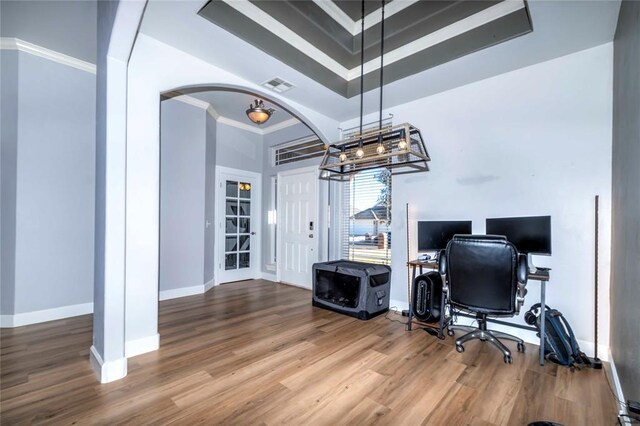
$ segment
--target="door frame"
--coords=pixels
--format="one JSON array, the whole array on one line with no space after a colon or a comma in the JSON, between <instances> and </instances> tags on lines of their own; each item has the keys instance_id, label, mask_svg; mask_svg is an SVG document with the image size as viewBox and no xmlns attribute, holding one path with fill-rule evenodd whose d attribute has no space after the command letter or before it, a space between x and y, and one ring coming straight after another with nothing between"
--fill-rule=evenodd
<instances>
[{"instance_id":1,"label":"door frame","mask_svg":"<svg viewBox=\"0 0 640 426\"><path fill-rule=\"evenodd\" d=\"M277 178L276 197L277 201L276 218L276 236L277 240L276 249L276 281L281 283L281 266L280 257L283 252L282 242L283 242L282 234L281 217L282 196L281 187L281 177L313 172L315 176L316 208L316 215L315 246L314 248L317 260L321 259L320 246L320 215L321 211L320 202L320 186L318 176L319 170L317 166L309 166L285 171L277 172ZM287 283L287 284L296 286L295 284ZM306 287L301 286L299 287L307 289Z\"/></svg>"},{"instance_id":2,"label":"door frame","mask_svg":"<svg viewBox=\"0 0 640 426\"><path fill-rule=\"evenodd\" d=\"M252 245L256 245L256 256L257 261L254 269L252 264L253 275L253 279L258 279L262 277L262 221L263 217L262 204L262 173L215 165L215 180L214 199L217 206L214 210L214 224L215 228L214 235L214 282L216 286L221 284L220 279L222 268L224 252L224 234L221 220L225 217L225 204L221 198L226 193L222 192L221 188L223 177L221 175L237 177L239 181L244 177L254 179L256 188L255 195L255 202L252 200L252 212L255 204L257 207L258 219L256 224L251 223L251 227L257 234L253 236Z\"/></svg>"}]
</instances>

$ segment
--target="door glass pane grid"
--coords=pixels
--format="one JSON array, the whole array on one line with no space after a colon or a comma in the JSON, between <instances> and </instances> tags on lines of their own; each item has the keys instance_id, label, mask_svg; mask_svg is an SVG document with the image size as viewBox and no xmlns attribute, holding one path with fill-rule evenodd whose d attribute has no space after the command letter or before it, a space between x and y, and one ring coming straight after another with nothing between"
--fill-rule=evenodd
<instances>
[{"instance_id":1,"label":"door glass pane grid","mask_svg":"<svg viewBox=\"0 0 640 426\"><path fill-rule=\"evenodd\" d=\"M232 181L226 180L225 230L225 270L232 270L250 268L250 245L251 225L250 221L251 205L251 187L250 183L237 181Z\"/></svg>"}]
</instances>

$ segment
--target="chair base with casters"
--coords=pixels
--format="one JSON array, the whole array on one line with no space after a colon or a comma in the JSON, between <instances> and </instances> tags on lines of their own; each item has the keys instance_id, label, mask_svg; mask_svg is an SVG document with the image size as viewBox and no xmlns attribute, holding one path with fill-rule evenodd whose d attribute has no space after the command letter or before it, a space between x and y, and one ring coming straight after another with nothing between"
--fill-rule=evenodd
<instances>
[{"instance_id":1,"label":"chair base with casters","mask_svg":"<svg viewBox=\"0 0 640 426\"><path fill-rule=\"evenodd\" d=\"M510 349L505 346L499 339L510 340L517 343L517 349L520 353L525 351L524 341L518 337L498 331L487 329L486 315L482 314L477 314L478 328L459 325L451 325L448 327L447 334L453 336L455 330L465 331L468 333L456 339L456 350L461 353L465 351L463 344L474 339L478 339L484 342L488 341L490 343L503 353L504 362L508 364L512 364L512 358Z\"/></svg>"}]
</instances>

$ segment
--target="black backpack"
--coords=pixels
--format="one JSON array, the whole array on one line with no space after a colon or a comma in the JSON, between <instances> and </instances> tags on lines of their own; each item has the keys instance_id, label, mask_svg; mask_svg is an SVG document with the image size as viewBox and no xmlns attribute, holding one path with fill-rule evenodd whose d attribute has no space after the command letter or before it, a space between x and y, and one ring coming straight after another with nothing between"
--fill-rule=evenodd
<instances>
[{"instance_id":1,"label":"black backpack","mask_svg":"<svg viewBox=\"0 0 640 426\"><path fill-rule=\"evenodd\" d=\"M564 366L575 367L579 367L584 366L591 367L594 361L581 351L571 327L561 312L545 305L545 311L544 315L545 323L545 349L544 353L545 359ZM541 303L536 303L525 314L525 322L536 327L538 331L537 335L540 336L541 313L540 313Z\"/></svg>"}]
</instances>

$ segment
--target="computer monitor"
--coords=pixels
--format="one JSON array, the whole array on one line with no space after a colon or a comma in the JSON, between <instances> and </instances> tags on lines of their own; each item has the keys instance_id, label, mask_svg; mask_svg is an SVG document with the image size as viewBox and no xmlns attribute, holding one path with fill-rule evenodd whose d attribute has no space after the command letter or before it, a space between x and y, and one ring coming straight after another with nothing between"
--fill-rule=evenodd
<instances>
[{"instance_id":1,"label":"computer monitor","mask_svg":"<svg viewBox=\"0 0 640 426\"><path fill-rule=\"evenodd\" d=\"M418 251L438 251L446 248L448 242L457 234L472 234L472 221L418 221Z\"/></svg>"},{"instance_id":2,"label":"computer monitor","mask_svg":"<svg viewBox=\"0 0 640 426\"><path fill-rule=\"evenodd\" d=\"M516 247L519 252L530 254L543 255L551 255L552 251L551 236L551 216L537 216L533 217L492 218L486 219L486 234L493 235L503 235Z\"/></svg>"}]
</instances>

